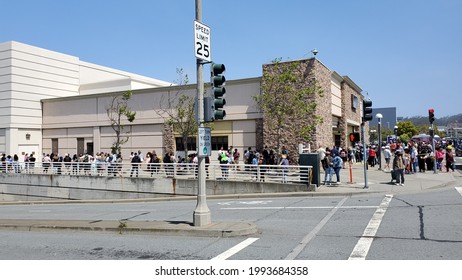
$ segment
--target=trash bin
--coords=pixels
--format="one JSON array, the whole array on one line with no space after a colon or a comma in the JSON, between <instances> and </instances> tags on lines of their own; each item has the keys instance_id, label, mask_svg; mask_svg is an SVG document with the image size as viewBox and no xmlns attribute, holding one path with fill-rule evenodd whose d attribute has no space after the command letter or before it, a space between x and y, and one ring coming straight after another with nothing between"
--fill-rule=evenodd
<instances>
[{"instance_id":1,"label":"trash bin","mask_svg":"<svg viewBox=\"0 0 462 280\"><path fill-rule=\"evenodd\" d=\"M304 154L299 154L299 165L302 166L312 166L311 173L311 178L310 182L307 182L308 188L311 191L315 191L317 186L318 188L321 182L320 169L320 161L319 154L317 153L302 153ZM303 172L309 172L311 171L307 170ZM309 174L306 174L308 179Z\"/></svg>"}]
</instances>

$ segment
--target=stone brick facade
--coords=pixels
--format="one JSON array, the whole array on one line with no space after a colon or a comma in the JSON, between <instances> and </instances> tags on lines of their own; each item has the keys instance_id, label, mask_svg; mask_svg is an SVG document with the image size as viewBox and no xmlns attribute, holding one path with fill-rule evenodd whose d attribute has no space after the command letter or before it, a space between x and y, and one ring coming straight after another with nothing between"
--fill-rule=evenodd
<instances>
[{"instance_id":1,"label":"stone brick facade","mask_svg":"<svg viewBox=\"0 0 462 280\"><path fill-rule=\"evenodd\" d=\"M278 132L268 130L269 122L275 121L268 118L263 115L263 121L257 123L258 128L260 123L263 129L257 129L257 148L261 148L266 145L269 147L274 147L285 145L289 152L291 165L298 163L298 145L301 143L306 146L310 145L312 151L317 150L319 146L326 147L330 147L334 146L332 105L332 74L334 73L318 60L314 58L297 61L299 65L298 75L302 75L305 77L303 86L307 87L315 83L320 88L322 93L313 95L305 102L317 104L313 115L308 115L304 118L294 119L290 123L286 124L286 128L312 122L314 115L322 119L321 123L317 124L312 132L311 139L307 144L298 135L294 135L291 129L282 129L281 137L278 139ZM340 146L347 148L350 144L348 137L349 133L355 131L359 131L361 120L361 106L363 98L360 88L352 81L347 77L343 77L341 84L341 116L338 116L337 130L340 134ZM265 73L269 71L274 71L274 64L263 65L263 74L262 83L265 83ZM357 96L358 105L355 111L352 107L352 96ZM262 137L259 137L258 133L262 133ZM280 62L283 63L292 63L290 62Z\"/></svg>"},{"instance_id":2,"label":"stone brick facade","mask_svg":"<svg viewBox=\"0 0 462 280\"><path fill-rule=\"evenodd\" d=\"M175 139L174 135L173 128L172 126L165 123L164 122L163 129L163 144L164 150L162 154L162 156L166 154L167 152L171 152L175 150Z\"/></svg>"},{"instance_id":3,"label":"stone brick facade","mask_svg":"<svg viewBox=\"0 0 462 280\"><path fill-rule=\"evenodd\" d=\"M334 141L332 133L332 126L333 122L332 115L332 103L331 80L332 71L325 66L318 60L314 59L314 70L316 81L323 91L323 96L321 97L318 96L316 102L317 102L316 115L322 117L323 122L317 125L315 131L315 136L312 140L311 145L312 150L316 150L320 146L327 147L331 147L334 145Z\"/></svg>"}]
</instances>

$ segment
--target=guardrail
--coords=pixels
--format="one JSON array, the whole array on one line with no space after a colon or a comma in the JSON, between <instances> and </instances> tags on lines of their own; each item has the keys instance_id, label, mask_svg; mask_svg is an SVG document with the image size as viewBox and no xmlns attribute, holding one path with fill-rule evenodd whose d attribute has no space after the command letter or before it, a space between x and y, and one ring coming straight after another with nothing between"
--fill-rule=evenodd
<instances>
[{"instance_id":1,"label":"guardrail","mask_svg":"<svg viewBox=\"0 0 462 280\"><path fill-rule=\"evenodd\" d=\"M53 162L49 163L39 162L32 163L28 162L15 162L11 163L1 163L0 168L1 173L8 173L12 174L16 173L53 175L105 176L133 177L146 178L163 178L192 179L197 178L197 174L198 168L197 164L187 163L161 163L157 164L145 163L134 164L130 163L118 163L96 162L92 163L76 162ZM211 164L206 164L206 170L207 180L253 181L257 182L302 183L310 182L312 166L294 166L269 165L221 164L213 163Z\"/></svg>"}]
</instances>

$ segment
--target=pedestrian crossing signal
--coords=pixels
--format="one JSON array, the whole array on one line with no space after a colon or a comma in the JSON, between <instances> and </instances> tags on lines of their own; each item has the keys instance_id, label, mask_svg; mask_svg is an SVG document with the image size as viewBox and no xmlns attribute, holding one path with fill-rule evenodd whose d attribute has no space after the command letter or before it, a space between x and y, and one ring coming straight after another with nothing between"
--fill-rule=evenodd
<instances>
[{"instance_id":1,"label":"pedestrian crossing signal","mask_svg":"<svg viewBox=\"0 0 462 280\"><path fill-rule=\"evenodd\" d=\"M349 135L349 138L352 143L359 142L360 142L360 133L356 133L358 132L354 133L350 133Z\"/></svg>"}]
</instances>

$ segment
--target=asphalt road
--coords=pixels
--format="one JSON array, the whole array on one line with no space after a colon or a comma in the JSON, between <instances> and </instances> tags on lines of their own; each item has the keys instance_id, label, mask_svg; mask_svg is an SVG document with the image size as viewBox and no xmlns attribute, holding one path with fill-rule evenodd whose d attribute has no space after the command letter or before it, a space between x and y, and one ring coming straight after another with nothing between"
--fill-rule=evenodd
<instances>
[{"instance_id":1,"label":"asphalt road","mask_svg":"<svg viewBox=\"0 0 462 280\"><path fill-rule=\"evenodd\" d=\"M153 234L120 234L113 232L94 232L69 230L51 231L33 231L0 229L0 259L17 260L31 259L36 260L49 259L96 260L100 259L119 260L143 259L164 260L203 260L218 259L241 260L343 260L355 258L371 260L462 260L462 186L445 188L434 191L414 194L386 195L314 197L295 197L207 200L214 221L248 221L257 224L260 233L254 235L228 238L197 237L176 235L172 236ZM196 201L164 201L166 202L80 204L0 205L0 219L34 219L141 220L191 221Z\"/></svg>"}]
</instances>

